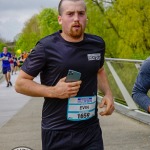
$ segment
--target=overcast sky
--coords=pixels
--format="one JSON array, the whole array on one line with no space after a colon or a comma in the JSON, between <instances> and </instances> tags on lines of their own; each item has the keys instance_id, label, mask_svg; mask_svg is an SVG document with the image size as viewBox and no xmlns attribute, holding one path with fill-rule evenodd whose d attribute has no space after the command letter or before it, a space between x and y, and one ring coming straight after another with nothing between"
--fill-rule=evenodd
<instances>
[{"instance_id":1,"label":"overcast sky","mask_svg":"<svg viewBox=\"0 0 150 150\"><path fill-rule=\"evenodd\" d=\"M24 27L24 23L29 19L35 14L39 13L43 8L57 8L58 4L60 0L0 0L0 38L2 38L8 41L13 41L14 38L17 34L21 32L22 28Z\"/></svg>"}]
</instances>

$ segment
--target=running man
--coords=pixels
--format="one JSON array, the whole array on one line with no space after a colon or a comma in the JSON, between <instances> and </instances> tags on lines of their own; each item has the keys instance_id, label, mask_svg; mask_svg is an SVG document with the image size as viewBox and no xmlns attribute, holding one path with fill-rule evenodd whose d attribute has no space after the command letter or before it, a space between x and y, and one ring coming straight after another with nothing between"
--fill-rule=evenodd
<instances>
[{"instance_id":1,"label":"running man","mask_svg":"<svg viewBox=\"0 0 150 150\"><path fill-rule=\"evenodd\" d=\"M9 59L11 59L11 53L9 53L7 47L3 47L3 51L0 55L0 60L2 60L2 71L5 76L5 79L7 83L7 86L6 87L12 86L11 79L10 81L11 77L11 68L10 64Z\"/></svg>"},{"instance_id":2,"label":"running man","mask_svg":"<svg viewBox=\"0 0 150 150\"><path fill-rule=\"evenodd\" d=\"M94 35L84 33L87 20L85 0L61 0L58 8L59 12L58 21L62 28L63 29L40 40L22 65L19 75L16 81L15 88L17 92L31 96L40 97L44 97L45 101L43 106L42 117L42 150L103 150L103 142L101 129L99 123L97 108L97 93L99 88L103 92L104 96L100 105L99 106L100 108L105 107L104 111L100 112L100 116L111 115L114 110L114 103L112 93L110 89L105 71L103 65L104 65L105 43L101 37ZM66 82L66 77L69 69L77 71L81 73L81 80L74 82ZM41 79L41 85L32 80L40 73Z\"/></svg>"}]
</instances>

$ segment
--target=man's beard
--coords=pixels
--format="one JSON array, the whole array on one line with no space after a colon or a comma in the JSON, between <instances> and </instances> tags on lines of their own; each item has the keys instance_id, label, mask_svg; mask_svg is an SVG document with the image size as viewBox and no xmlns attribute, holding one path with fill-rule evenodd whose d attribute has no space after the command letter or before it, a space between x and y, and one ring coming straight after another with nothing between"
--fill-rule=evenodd
<instances>
[{"instance_id":1,"label":"man's beard","mask_svg":"<svg viewBox=\"0 0 150 150\"><path fill-rule=\"evenodd\" d=\"M83 34L82 26L81 25L79 29L75 29L72 27L71 26L70 32L71 33L69 33L72 38L76 39L80 38Z\"/></svg>"}]
</instances>

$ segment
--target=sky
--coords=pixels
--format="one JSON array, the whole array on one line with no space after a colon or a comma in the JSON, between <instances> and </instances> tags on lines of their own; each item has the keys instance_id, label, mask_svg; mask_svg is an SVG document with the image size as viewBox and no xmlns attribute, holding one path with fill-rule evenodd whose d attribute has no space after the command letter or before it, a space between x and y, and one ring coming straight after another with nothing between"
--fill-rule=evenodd
<instances>
[{"instance_id":1,"label":"sky","mask_svg":"<svg viewBox=\"0 0 150 150\"><path fill-rule=\"evenodd\" d=\"M17 34L19 34L22 30L26 21L28 21L33 15L37 14L44 8L55 8L57 9L58 4L60 0L0 0L0 38L4 39L4 40L12 42Z\"/></svg>"}]
</instances>

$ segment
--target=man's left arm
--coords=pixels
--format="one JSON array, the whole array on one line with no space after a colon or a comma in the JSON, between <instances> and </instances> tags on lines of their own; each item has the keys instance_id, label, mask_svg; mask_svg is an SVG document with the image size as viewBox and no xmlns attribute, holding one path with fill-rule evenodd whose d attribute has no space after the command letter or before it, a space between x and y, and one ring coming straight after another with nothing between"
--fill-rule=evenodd
<instances>
[{"instance_id":1,"label":"man's left arm","mask_svg":"<svg viewBox=\"0 0 150 150\"><path fill-rule=\"evenodd\" d=\"M113 97L109 84L106 73L104 69L104 67L100 68L97 75L98 77L98 89L104 94L104 98L103 96L101 103L99 105L100 109L101 108L105 107L104 111L100 112L101 117L102 116L107 115L111 115L113 112L115 108L114 107L114 102Z\"/></svg>"}]
</instances>

